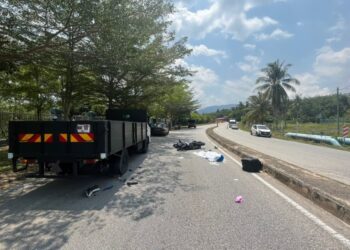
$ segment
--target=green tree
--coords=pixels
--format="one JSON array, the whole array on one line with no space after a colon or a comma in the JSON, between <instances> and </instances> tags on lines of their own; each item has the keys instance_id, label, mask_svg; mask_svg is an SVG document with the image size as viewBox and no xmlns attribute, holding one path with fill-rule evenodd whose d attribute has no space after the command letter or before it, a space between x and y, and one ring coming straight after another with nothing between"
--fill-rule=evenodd
<instances>
[{"instance_id":1,"label":"green tree","mask_svg":"<svg viewBox=\"0 0 350 250\"><path fill-rule=\"evenodd\" d=\"M168 89L168 92L160 100L160 101L153 104L151 110L153 111L158 111L159 113L152 113L150 114L158 118L166 118L170 120L172 127L172 124L180 123L186 120L191 117L191 113L197 109L198 107L197 101L193 99L193 94L186 83L177 84Z\"/></svg>"},{"instance_id":2,"label":"green tree","mask_svg":"<svg viewBox=\"0 0 350 250\"><path fill-rule=\"evenodd\" d=\"M185 76L189 75L189 72L180 67L176 67L172 66L176 60L182 58L190 52L185 46L186 39L181 39L175 42L175 37L173 33L168 32L168 27L170 23L165 18L174 11L171 4L166 1L153 1L149 0L141 2L124 0L122 1L111 0L103 3L99 14L96 20L100 28L98 33L94 34L91 38L93 42L93 50L97 59L96 63L93 64L93 69L101 86L100 91L107 101L110 108L117 107L147 107L151 103L159 96L163 95L164 90L179 81Z\"/></svg>"},{"instance_id":3,"label":"green tree","mask_svg":"<svg viewBox=\"0 0 350 250\"><path fill-rule=\"evenodd\" d=\"M295 89L293 85L299 85L300 83L297 79L292 77L288 72L289 67L290 68L291 64L284 64L284 62L279 62L279 59L274 62L270 63L266 67L261 70L264 75L257 78L256 82L259 86L258 85L256 89L265 93L271 101L274 118L276 123L284 116L287 110L288 96L287 91L295 92Z\"/></svg>"},{"instance_id":4,"label":"green tree","mask_svg":"<svg viewBox=\"0 0 350 250\"><path fill-rule=\"evenodd\" d=\"M258 92L258 95L251 96L248 98L249 104L248 111L245 117L245 122L254 123L265 123L268 119L270 115L271 107L271 103L269 99L268 93L264 93Z\"/></svg>"}]
</instances>

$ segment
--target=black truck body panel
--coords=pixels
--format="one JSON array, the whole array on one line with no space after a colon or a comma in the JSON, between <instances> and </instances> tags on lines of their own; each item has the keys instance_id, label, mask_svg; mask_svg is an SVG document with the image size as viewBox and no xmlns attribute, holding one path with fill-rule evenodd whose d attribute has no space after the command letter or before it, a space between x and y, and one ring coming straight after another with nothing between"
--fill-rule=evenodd
<instances>
[{"instance_id":1,"label":"black truck body panel","mask_svg":"<svg viewBox=\"0 0 350 250\"><path fill-rule=\"evenodd\" d=\"M36 159L40 161L71 161L85 159L100 159L101 154L105 154L106 158L123 150L136 145L142 143L146 140L147 130L147 122L117 121L113 120L93 121L9 121L9 153L13 153L13 158L17 158L22 157L28 159ZM30 138L33 134L37 136L36 142L21 141L20 137L25 138L24 135ZM90 130L86 133L82 133L77 130L82 125L88 125ZM76 136L81 139L83 134L87 134L87 141L74 141ZM51 136L50 141L46 140L46 136ZM62 135L66 137L62 142Z\"/></svg>"}]
</instances>

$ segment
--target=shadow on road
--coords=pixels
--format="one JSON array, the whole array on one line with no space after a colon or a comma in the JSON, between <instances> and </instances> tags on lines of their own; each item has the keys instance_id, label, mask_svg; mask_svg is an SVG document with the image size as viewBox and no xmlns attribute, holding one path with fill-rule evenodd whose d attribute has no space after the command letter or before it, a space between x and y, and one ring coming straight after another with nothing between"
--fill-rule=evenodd
<instances>
[{"instance_id":1,"label":"shadow on road","mask_svg":"<svg viewBox=\"0 0 350 250\"><path fill-rule=\"evenodd\" d=\"M38 249L57 248L63 246L77 227L82 223L86 224L86 234L91 233L104 227L111 216L119 218L128 217L134 221L138 221L157 212L161 212L161 207L165 200L164 194L174 192L176 188L181 188L187 191L192 189L182 183L181 176L183 171L179 160L176 160L176 151L171 147L175 140L183 135L176 134L165 137L153 138L149 153L144 155L135 155L131 157L131 171L119 179L104 177L84 177L76 179L36 180L27 180L14 189L3 191L0 195L0 248L25 248ZM95 196L88 199L81 194L87 187L98 184L102 188L113 185L112 189L100 192ZM125 184L129 181L138 181L137 185L129 186Z\"/></svg>"}]
</instances>

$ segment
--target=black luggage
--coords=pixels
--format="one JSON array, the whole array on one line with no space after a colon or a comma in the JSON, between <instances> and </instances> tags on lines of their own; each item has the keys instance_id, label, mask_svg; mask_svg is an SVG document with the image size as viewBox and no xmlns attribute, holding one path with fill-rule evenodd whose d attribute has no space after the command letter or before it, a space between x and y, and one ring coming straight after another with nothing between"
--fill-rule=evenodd
<instances>
[{"instance_id":1,"label":"black luggage","mask_svg":"<svg viewBox=\"0 0 350 250\"><path fill-rule=\"evenodd\" d=\"M255 158L241 158L242 166L243 171L252 172L258 172L262 170L262 164L259 159Z\"/></svg>"}]
</instances>

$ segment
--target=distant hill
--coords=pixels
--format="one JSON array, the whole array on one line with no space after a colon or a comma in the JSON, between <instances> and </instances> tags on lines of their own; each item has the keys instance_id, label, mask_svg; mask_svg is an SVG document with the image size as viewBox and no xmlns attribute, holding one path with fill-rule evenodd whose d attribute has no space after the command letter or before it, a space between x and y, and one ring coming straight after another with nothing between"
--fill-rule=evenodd
<instances>
[{"instance_id":1,"label":"distant hill","mask_svg":"<svg viewBox=\"0 0 350 250\"><path fill-rule=\"evenodd\" d=\"M198 113L201 114L205 114L215 112L219 109L219 110L226 109L232 109L230 108L235 107L238 105L234 104L228 104L224 105L219 105L209 106L198 110Z\"/></svg>"}]
</instances>

